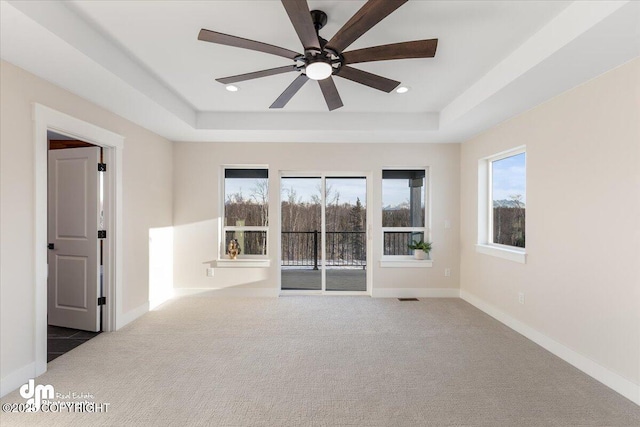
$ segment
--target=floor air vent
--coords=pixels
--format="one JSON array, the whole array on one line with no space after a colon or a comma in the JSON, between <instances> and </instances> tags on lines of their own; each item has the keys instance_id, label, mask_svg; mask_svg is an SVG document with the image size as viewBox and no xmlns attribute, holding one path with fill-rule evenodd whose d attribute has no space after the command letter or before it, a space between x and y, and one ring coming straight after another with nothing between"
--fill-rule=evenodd
<instances>
[{"instance_id":1,"label":"floor air vent","mask_svg":"<svg viewBox=\"0 0 640 427\"><path fill-rule=\"evenodd\" d=\"M398 298L399 301L420 301L416 298Z\"/></svg>"}]
</instances>

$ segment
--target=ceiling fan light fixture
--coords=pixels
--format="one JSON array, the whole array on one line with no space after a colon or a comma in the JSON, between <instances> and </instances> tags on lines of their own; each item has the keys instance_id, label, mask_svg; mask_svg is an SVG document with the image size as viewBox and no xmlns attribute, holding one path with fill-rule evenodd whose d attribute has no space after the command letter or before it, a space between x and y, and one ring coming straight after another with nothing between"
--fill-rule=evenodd
<instances>
[{"instance_id":1,"label":"ceiling fan light fixture","mask_svg":"<svg viewBox=\"0 0 640 427\"><path fill-rule=\"evenodd\" d=\"M305 70L307 77L313 80L323 80L331 76L333 71L333 67L329 63L321 61L316 61L318 62L313 62L306 65Z\"/></svg>"},{"instance_id":2,"label":"ceiling fan light fixture","mask_svg":"<svg viewBox=\"0 0 640 427\"><path fill-rule=\"evenodd\" d=\"M236 86L231 84L229 84L225 86L225 89L230 92L235 92L239 91L239 87Z\"/></svg>"}]
</instances>

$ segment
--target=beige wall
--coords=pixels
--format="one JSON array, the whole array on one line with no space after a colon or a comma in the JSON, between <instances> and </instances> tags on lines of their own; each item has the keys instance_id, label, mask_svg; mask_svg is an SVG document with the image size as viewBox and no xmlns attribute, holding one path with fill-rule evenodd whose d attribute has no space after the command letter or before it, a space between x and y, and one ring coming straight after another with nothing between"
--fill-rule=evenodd
<instances>
[{"instance_id":1,"label":"beige wall","mask_svg":"<svg viewBox=\"0 0 640 427\"><path fill-rule=\"evenodd\" d=\"M132 123L8 63L2 61L0 71L0 121L1 125L0 142L0 243L1 317L0 332L0 370L2 379L34 362L34 228L34 142L32 117L33 103L39 103L124 136L123 201L124 264L123 269L123 313L145 306L148 300L148 268L149 228L172 225L172 143Z\"/></svg>"},{"instance_id":2,"label":"beige wall","mask_svg":"<svg viewBox=\"0 0 640 427\"><path fill-rule=\"evenodd\" d=\"M640 384L640 79L640 59L629 63L558 97L463 144L461 151L461 291L474 297L635 384ZM523 144L527 146L527 210L526 215L527 261L525 265L477 253L473 245L477 242L477 172L479 159ZM518 292L525 292L525 305L518 304Z\"/></svg>"},{"instance_id":3,"label":"beige wall","mask_svg":"<svg viewBox=\"0 0 640 427\"><path fill-rule=\"evenodd\" d=\"M279 197L279 171L348 171L371 172L373 179L372 209L374 244L369 264L372 269L374 289L391 288L415 288L417 293L430 289L458 289L459 195L459 144L278 144L266 143L238 144L182 143L174 144L174 283L176 288L267 288L275 292L279 291L277 206ZM216 269L214 278L206 277L204 262L218 258L218 221L220 214L220 188L221 166L232 164L268 164L270 172L270 229L269 250L272 255L272 268L236 269ZM426 166L430 167L433 253L433 268L419 269L380 268L378 263L382 249L380 240L381 214L381 169L395 166ZM444 268L452 268L452 277L444 277ZM452 228L444 230L444 220L451 220Z\"/></svg>"}]
</instances>

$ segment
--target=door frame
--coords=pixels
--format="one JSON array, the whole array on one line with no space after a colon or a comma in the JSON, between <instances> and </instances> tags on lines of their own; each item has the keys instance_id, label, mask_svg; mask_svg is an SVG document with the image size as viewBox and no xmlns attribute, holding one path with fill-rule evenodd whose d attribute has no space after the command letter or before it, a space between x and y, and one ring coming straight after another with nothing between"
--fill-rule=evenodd
<instances>
[{"instance_id":1,"label":"door frame","mask_svg":"<svg viewBox=\"0 0 640 427\"><path fill-rule=\"evenodd\" d=\"M372 252L372 220L371 203L373 190L372 189L372 173L363 171L326 171L322 172L312 171L280 170L278 176L278 202L277 206L278 230L278 256L277 260L278 264L278 273L279 291L280 295L341 295L345 296L354 295L365 295L372 296L372 283L373 283L371 258ZM337 291L315 290L282 290L282 283L281 265L282 253L282 197L281 182L282 178L320 178L324 184L327 178L336 178L339 177L364 177L366 180L366 220L367 224L366 231L366 255L367 259L366 280L366 291ZM321 227L324 233L326 226L326 197L325 193L326 189L323 184L322 191L322 204ZM326 285L326 272L324 263L326 255L326 244L325 239L322 239L321 254L322 252L322 283Z\"/></svg>"},{"instance_id":2,"label":"door frame","mask_svg":"<svg viewBox=\"0 0 640 427\"><path fill-rule=\"evenodd\" d=\"M122 174L124 137L115 133L37 103L33 103L34 132L34 169L35 191L34 241L35 269L35 321L34 342L35 376L42 375L47 369L47 277L48 273L47 258L47 230L48 146L47 131L51 131L91 143L104 149L104 160L108 165L108 171L105 177L105 225L109 233L105 243L104 288L106 303L103 307L103 331L116 331L121 325L119 321L122 317L122 267L123 263L122 238Z\"/></svg>"}]
</instances>

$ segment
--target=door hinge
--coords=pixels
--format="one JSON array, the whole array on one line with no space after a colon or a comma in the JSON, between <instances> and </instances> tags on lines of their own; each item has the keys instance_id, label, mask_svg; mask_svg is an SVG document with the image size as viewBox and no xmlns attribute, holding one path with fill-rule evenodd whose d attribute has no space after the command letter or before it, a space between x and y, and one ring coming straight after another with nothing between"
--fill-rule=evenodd
<instances>
[{"instance_id":1,"label":"door hinge","mask_svg":"<svg viewBox=\"0 0 640 427\"><path fill-rule=\"evenodd\" d=\"M101 172L105 172L107 170L107 166L106 163L98 163L98 171Z\"/></svg>"},{"instance_id":2,"label":"door hinge","mask_svg":"<svg viewBox=\"0 0 640 427\"><path fill-rule=\"evenodd\" d=\"M106 304L106 297L98 297L98 306L101 306Z\"/></svg>"},{"instance_id":3,"label":"door hinge","mask_svg":"<svg viewBox=\"0 0 640 427\"><path fill-rule=\"evenodd\" d=\"M106 230L98 230L98 239L105 239L106 237L106 232L107 234Z\"/></svg>"}]
</instances>

